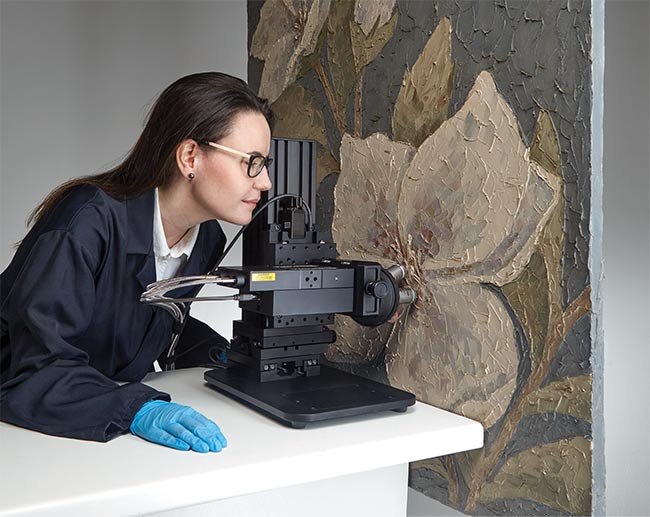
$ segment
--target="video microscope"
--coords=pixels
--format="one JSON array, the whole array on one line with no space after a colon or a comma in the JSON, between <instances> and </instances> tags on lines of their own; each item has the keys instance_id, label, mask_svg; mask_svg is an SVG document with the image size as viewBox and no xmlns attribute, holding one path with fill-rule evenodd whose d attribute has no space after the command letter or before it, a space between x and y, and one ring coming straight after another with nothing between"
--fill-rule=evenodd
<instances>
[{"instance_id":1,"label":"video microscope","mask_svg":"<svg viewBox=\"0 0 650 517\"><path fill-rule=\"evenodd\" d=\"M337 249L328 230L317 231L315 222L317 141L273 137L270 156L273 160L268 172L274 187L263 195L261 207L243 232L242 267L215 267L208 276L215 283L236 289L243 318L233 322L233 336L227 355L227 366L206 371L204 377L209 386L246 405L294 428L303 428L309 423L336 418L390 410L402 412L415 402L414 394L322 364L322 355L336 339L336 333L327 326L334 324L335 314L347 315L363 326L376 326L386 323L395 315L399 305L413 303L416 295L412 289L401 287L406 272L401 265L395 265L385 269L378 263L337 259Z\"/></svg>"}]
</instances>

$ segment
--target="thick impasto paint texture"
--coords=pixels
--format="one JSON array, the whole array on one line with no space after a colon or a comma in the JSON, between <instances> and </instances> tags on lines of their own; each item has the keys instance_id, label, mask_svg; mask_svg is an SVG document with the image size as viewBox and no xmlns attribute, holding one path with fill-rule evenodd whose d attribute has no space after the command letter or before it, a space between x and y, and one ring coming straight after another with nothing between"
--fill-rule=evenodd
<instances>
[{"instance_id":1,"label":"thick impasto paint texture","mask_svg":"<svg viewBox=\"0 0 650 517\"><path fill-rule=\"evenodd\" d=\"M365 0L270 0L249 3L249 82L273 103L276 135L318 140L319 225L331 231L342 258L405 264L408 284L417 291L418 300L393 323L376 328L361 327L345 316L336 316L337 339L326 358L341 368L414 392L418 399L480 421L486 429L486 446L482 450L412 463L410 486L470 514L589 514L591 510L591 445L590 292L587 266L589 205L590 79L589 67L590 7L588 2L439 1Z\"/></svg>"}]
</instances>

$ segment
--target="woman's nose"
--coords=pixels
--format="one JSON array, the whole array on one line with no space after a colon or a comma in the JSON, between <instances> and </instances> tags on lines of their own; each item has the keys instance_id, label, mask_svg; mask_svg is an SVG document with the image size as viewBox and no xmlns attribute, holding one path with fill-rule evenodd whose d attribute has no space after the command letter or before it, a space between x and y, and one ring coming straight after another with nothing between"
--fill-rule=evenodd
<instances>
[{"instance_id":1,"label":"woman's nose","mask_svg":"<svg viewBox=\"0 0 650 517\"><path fill-rule=\"evenodd\" d=\"M255 179L255 188L261 191L269 191L272 187L272 183L268 174L268 170L265 166L263 170Z\"/></svg>"}]
</instances>

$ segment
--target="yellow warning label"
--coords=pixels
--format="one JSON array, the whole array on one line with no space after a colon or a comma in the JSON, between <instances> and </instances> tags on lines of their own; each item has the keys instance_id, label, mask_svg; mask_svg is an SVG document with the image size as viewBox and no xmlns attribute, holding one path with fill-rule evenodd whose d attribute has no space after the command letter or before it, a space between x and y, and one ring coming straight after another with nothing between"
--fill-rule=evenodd
<instances>
[{"instance_id":1,"label":"yellow warning label","mask_svg":"<svg viewBox=\"0 0 650 517\"><path fill-rule=\"evenodd\" d=\"M252 281L255 282L264 282L275 281L276 279L276 273L274 272L261 272L259 273L252 273Z\"/></svg>"}]
</instances>

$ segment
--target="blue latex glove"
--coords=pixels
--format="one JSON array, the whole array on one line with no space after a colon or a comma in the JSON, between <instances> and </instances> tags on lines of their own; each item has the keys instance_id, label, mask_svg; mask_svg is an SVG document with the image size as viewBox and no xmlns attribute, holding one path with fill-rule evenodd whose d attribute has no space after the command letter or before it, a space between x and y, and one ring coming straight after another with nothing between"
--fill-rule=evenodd
<instances>
[{"instance_id":1,"label":"blue latex glove","mask_svg":"<svg viewBox=\"0 0 650 517\"><path fill-rule=\"evenodd\" d=\"M130 427L132 433L146 440L180 450L192 450L203 453L211 451L218 452L227 446L227 441L216 424L190 407L159 400L147 401L136 414Z\"/></svg>"}]
</instances>

